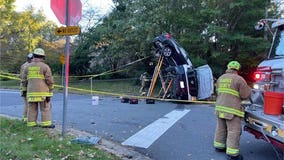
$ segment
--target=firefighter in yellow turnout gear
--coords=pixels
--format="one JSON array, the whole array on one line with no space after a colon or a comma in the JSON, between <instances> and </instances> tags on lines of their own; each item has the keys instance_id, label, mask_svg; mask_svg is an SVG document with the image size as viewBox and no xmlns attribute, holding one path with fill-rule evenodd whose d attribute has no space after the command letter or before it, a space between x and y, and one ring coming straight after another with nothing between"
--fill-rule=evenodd
<instances>
[{"instance_id":1,"label":"firefighter in yellow turnout gear","mask_svg":"<svg viewBox=\"0 0 284 160\"><path fill-rule=\"evenodd\" d=\"M37 48L36 50L35 48L33 55L34 57L32 62L25 68L22 81L22 91L27 91L27 98L29 110L28 113L28 117L27 126L32 127L37 126L38 106L39 105L40 106L41 114L41 121L40 126L48 128L52 128L56 127L52 124L51 119L51 112L50 99L53 94L52 92L54 83L54 81L50 67L46 64L44 62L45 57L45 53L43 49L39 48Z\"/></svg>"},{"instance_id":2,"label":"firefighter in yellow turnout gear","mask_svg":"<svg viewBox=\"0 0 284 160\"><path fill-rule=\"evenodd\" d=\"M217 151L226 151L227 157L228 160L242 160L243 158L239 153L239 144L241 132L241 121L244 116L244 109L241 105L241 101L250 97L251 89L247 84L245 80L241 76L237 75L240 68L240 64L236 61L232 61L228 63L226 73L221 76L217 81L217 97L215 109L215 113L217 117L217 125L215 133L214 142L214 146Z\"/></svg>"},{"instance_id":3,"label":"firefighter in yellow turnout gear","mask_svg":"<svg viewBox=\"0 0 284 160\"><path fill-rule=\"evenodd\" d=\"M28 104L26 96L26 91L22 91L21 94L22 98L23 96L24 104L24 108L22 120L25 122L27 122L28 105ZM27 56L27 61L23 64L22 65L20 69L20 78L22 79L25 68L27 67L30 62L31 64L31 62L33 58L33 53L29 53Z\"/></svg>"}]
</instances>

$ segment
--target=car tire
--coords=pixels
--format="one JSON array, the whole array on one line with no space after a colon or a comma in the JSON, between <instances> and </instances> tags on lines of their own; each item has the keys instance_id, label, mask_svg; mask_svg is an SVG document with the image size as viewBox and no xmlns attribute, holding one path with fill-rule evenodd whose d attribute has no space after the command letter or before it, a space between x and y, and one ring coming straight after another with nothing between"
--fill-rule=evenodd
<instances>
[{"instance_id":1,"label":"car tire","mask_svg":"<svg viewBox=\"0 0 284 160\"><path fill-rule=\"evenodd\" d=\"M162 50L163 56L168 57L170 57L172 55L173 51L171 47L166 46L163 50L163 52Z\"/></svg>"}]
</instances>

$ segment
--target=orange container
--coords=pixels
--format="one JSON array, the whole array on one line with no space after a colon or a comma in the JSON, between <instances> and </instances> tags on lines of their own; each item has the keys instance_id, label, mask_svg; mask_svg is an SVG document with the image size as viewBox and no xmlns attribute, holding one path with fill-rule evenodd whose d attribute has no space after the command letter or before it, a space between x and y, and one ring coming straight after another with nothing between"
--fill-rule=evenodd
<instances>
[{"instance_id":1,"label":"orange container","mask_svg":"<svg viewBox=\"0 0 284 160\"><path fill-rule=\"evenodd\" d=\"M281 115L282 113L284 97L284 93L278 92L273 92L267 91L265 92L264 93L264 112L265 114L274 115Z\"/></svg>"}]
</instances>

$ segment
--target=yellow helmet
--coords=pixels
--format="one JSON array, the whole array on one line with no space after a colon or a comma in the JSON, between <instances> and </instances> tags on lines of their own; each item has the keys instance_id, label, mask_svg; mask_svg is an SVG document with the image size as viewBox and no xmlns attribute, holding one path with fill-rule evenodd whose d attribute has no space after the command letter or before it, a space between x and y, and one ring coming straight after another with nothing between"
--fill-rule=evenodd
<instances>
[{"instance_id":1,"label":"yellow helmet","mask_svg":"<svg viewBox=\"0 0 284 160\"><path fill-rule=\"evenodd\" d=\"M34 55L45 56L45 53L43 49L41 48L36 48L33 53Z\"/></svg>"},{"instance_id":2,"label":"yellow helmet","mask_svg":"<svg viewBox=\"0 0 284 160\"><path fill-rule=\"evenodd\" d=\"M240 63L237 61L232 61L228 63L227 68L228 69L232 69L239 70L241 67Z\"/></svg>"}]
</instances>

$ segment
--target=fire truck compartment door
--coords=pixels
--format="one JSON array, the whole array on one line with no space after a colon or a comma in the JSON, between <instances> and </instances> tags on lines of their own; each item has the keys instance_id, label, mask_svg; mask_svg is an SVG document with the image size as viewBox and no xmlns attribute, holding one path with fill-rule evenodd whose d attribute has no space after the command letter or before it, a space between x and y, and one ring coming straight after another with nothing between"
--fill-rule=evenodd
<instances>
[{"instance_id":1,"label":"fire truck compartment door","mask_svg":"<svg viewBox=\"0 0 284 160\"><path fill-rule=\"evenodd\" d=\"M209 98L212 94L214 90L213 78L212 71L209 65L204 65L197 68L196 69L197 73L198 85L198 99L204 99Z\"/></svg>"}]
</instances>

